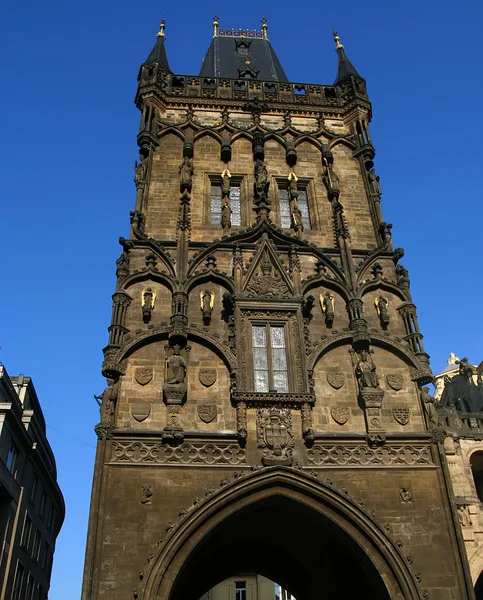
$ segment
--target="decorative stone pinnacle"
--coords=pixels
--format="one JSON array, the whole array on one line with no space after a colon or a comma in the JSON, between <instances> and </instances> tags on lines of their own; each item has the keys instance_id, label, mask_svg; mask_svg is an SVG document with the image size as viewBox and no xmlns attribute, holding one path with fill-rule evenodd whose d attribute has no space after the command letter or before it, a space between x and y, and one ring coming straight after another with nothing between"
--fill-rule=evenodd
<instances>
[{"instance_id":1,"label":"decorative stone pinnacle","mask_svg":"<svg viewBox=\"0 0 483 600\"><path fill-rule=\"evenodd\" d=\"M218 35L218 31L219 23L217 15L214 15L212 24L214 29L214 36L216 36Z\"/></svg>"},{"instance_id":2,"label":"decorative stone pinnacle","mask_svg":"<svg viewBox=\"0 0 483 600\"><path fill-rule=\"evenodd\" d=\"M158 34L157 32L157 37L165 37L164 28L165 30L165 17L163 16L160 23L160 28Z\"/></svg>"},{"instance_id":3,"label":"decorative stone pinnacle","mask_svg":"<svg viewBox=\"0 0 483 600\"><path fill-rule=\"evenodd\" d=\"M268 27L267 20L263 15L261 20L263 35L264 40L265 39L267 39L267 31Z\"/></svg>"},{"instance_id":4,"label":"decorative stone pinnacle","mask_svg":"<svg viewBox=\"0 0 483 600\"><path fill-rule=\"evenodd\" d=\"M345 48L344 47L340 41L340 38L336 30L334 28L333 32L334 42L335 40L337 50L341 49Z\"/></svg>"}]
</instances>

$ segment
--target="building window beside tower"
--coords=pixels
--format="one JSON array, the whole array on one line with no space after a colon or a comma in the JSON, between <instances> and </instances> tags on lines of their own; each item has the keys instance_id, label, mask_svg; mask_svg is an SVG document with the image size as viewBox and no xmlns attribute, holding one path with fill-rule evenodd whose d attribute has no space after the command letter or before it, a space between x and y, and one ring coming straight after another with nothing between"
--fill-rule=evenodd
<instances>
[{"instance_id":1,"label":"building window beside tower","mask_svg":"<svg viewBox=\"0 0 483 600\"><path fill-rule=\"evenodd\" d=\"M235 582L235 600L247 600L247 586L246 581L239 581Z\"/></svg>"},{"instance_id":2,"label":"building window beside tower","mask_svg":"<svg viewBox=\"0 0 483 600\"><path fill-rule=\"evenodd\" d=\"M221 226L222 210L222 188L221 183L211 181L210 206L210 224ZM240 181L231 183L230 187L230 191L231 223L232 226L241 226L241 190Z\"/></svg>"},{"instance_id":3,"label":"building window beside tower","mask_svg":"<svg viewBox=\"0 0 483 600\"><path fill-rule=\"evenodd\" d=\"M288 189L279 187L279 205L281 225L282 229L290 229L292 226L292 217L290 207L289 193ZM311 230L311 224L309 212L308 197L306 188L298 189L298 207L301 213L304 230Z\"/></svg>"},{"instance_id":4,"label":"building window beside tower","mask_svg":"<svg viewBox=\"0 0 483 600\"><path fill-rule=\"evenodd\" d=\"M264 325L252 325L253 368L254 382L254 391L259 392L267 392L288 393L289 389L288 380L288 371L285 336L285 327L282 325L262 324Z\"/></svg>"}]
</instances>

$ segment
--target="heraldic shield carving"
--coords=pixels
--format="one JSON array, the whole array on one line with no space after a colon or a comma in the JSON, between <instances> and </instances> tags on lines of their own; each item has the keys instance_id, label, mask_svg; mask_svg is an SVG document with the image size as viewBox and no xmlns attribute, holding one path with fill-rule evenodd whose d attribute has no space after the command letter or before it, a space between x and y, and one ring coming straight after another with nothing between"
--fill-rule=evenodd
<instances>
[{"instance_id":1,"label":"heraldic shield carving","mask_svg":"<svg viewBox=\"0 0 483 600\"><path fill-rule=\"evenodd\" d=\"M134 402L132 405L131 413L133 417L136 421L141 422L148 418L151 412L151 403L145 402Z\"/></svg>"},{"instance_id":2,"label":"heraldic shield carving","mask_svg":"<svg viewBox=\"0 0 483 600\"><path fill-rule=\"evenodd\" d=\"M331 372L327 373L327 380L330 386L334 388L335 389L339 389L343 386L345 382L345 378L343 373L340 371L336 371L338 372Z\"/></svg>"},{"instance_id":3,"label":"heraldic shield carving","mask_svg":"<svg viewBox=\"0 0 483 600\"><path fill-rule=\"evenodd\" d=\"M199 380L205 387L209 387L213 385L216 381L217 377L217 373L216 369L209 369L200 369L199 374Z\"/></svg>"},{"instance_id":4,"label":"heraldic shield carving","mask_svg":"<svg viewBox=\"0 0 483 600\"><path fill-rule=\"evenodd\" d=\"M152 368L148 368L140 367L135 370L135 378L138 383L143 386L146 385L152 380L153 376L153 370Z\"/></svg>"},{"instance_id":5,"label":"heraldic shield carving","mask_svg":"<svg viewBox=\"0 0 483 600\"><path fill-rule=\"evenodd\" d=\"M386 376L387 385L388 384L393 390L397 391L401 390L403 386L403 376L399 374L390 374Z\"/></svg>"},{"instance_id":6,"label":"heraldic shield carving","mask_svg":"<svg viewBox=\"0 0 483 600\"><path fill-rule=\"evenodd\" d=\"M397 407L393 408L393 415L395 420L399 423L404 426L408 424L410 419L410 412L408 407Z\"/></svg>"},{"instance_id":7,"label":"heraldic shield carving","mask_svg":"<svg viewBox=\"0 0 483 600\"><path fill-rule=\"evenodd\" d=\"M350 414L349 407L336 406L331 408L331 414L334 421L340 425L344 424L348 421Z\"/></svg>"},{"instance_id":8,"label":"heraldic shield carving","mask_svg":"<svg viewBox=\"0 0 483 600\"><path fill-rule=\"evenodd\" d=\"M198 407L198 414L201 420L206 423L212 422L216 418L217 414L217 406L214 404L200 404Z\"/></svg>"},{"instance_id":9,"label":"heraldic shield carving","mask_svg":"<svg viewBox=\"0 0 483 600\"><path fill-rule=\"evenodd\" d=\"M266 409L258 409L257 414L257 437L258 447L263 449L262 460L262 464L266 466L277 465L284 465L288 466L292 465L293 459L292 455L294 444L291 416L290 409L281 409L273 407Z\"/></svg>"}]
</instances>

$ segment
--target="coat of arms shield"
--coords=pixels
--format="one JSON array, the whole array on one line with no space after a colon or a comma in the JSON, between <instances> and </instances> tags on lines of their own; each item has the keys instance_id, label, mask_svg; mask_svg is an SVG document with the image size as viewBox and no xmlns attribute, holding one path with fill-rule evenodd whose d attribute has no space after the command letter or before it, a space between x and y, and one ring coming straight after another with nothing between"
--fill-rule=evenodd
<instances>
[{"instance_id":1,"label":"coat of arms shield","mask_svg":"<svg viewBox=\"0 0 483 600\"><path fill-rule=\"evenodd\" d=\"M345 378L343 373L340 371L336 371L338 372L331 372L327 373L327 380L330 386L334 388L335 389L339 389L343 386L345 382Z\"/></svg>"},{"instance_id":2,"label":"coat of arms shield","mask_svg":"<svg viewBox=\"0 0 483 600\"><path fill-rule=\"evenodd\" d=\"M145 402L134 402L132 405L131 413L133 417L136 421L141 422L148 418L150 414L151 410L151 403Z\"/></svg>"},{"instance_id":3,"label":"coat of arms shield","mask_svg":"<svg viewBox=\"0 0 483 600\"><path fill-rule=\"evenodd\" d=\"M393 390L398 391L402 389L403 385L403 376L400 374L390 374L386 376L386 380L388 384Z\"/></svg>"},{"instance_id":4,"label":"coat of arms shield","mask_svg":"<svg viewBox=\"0 0 483 600\"><path fill-rule=\"evenodd\" d=\"M396 407L394 408L393 409L393 415L395 420L399 423L404 426L408 424L410 417L410 413L409 408L405 407Z\"/></svg>"},{"instance_id":5,"label":"coat of arms shield","mask_svg":"<svg viewBox=\"0 0 483 600\"><path fill-rule=\"evenodd\" d=\"M153 368L141 367L135 370L135 378L138 383L143 386L148 384L152 379L153 375Z\"/></svg>"},{"instance_id":6,"label":"coat of arms shield","mask_svg":"<svg viewBox=\"0 0 483 600\"><path fill-rule=\"evenodd\" d=\"M331 414L334 421L340 425L344 424L348 421L350 413L348 407L337 406L331 408Z\"/></svg>"},{"instance_id":7,"label":"coat of arms shield","mask_svg":"<svg viewBox=\"0 0 483 600\"><path fill-rule=\"evenodd\" d=\"M216 369L212 369L204 368L205 369L200 369L199 374L199 379L202 384L206 387L212 386L216 381L217 377L217 373Z\"/></svg>"},{"instance_id":8,"label":"coat of arms shield","mask_svg":"<svg viewBox=\"0 0 483 600\"><path fill-rule=\"evenodd\" d=\"M212 421L216 418L217 414L217 408L215 404L200 404L198 407L198 414L200 418L203 422L208 423Z\"/></svg>"}]
</instances>

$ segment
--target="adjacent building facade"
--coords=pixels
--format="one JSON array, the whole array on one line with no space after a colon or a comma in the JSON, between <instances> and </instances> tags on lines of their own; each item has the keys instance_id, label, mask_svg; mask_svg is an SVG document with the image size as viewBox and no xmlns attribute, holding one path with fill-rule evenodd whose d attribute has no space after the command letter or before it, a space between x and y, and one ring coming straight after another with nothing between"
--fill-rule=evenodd
<instances>
[{"instance_id":1,"label":"adjacent building facade","mask_svg":"<svg viewBox=\"0 0 483 600\"><path fill-rule=\"evenodd\" d=\"M31 378L22 375L10 378L4 367L0 365L0 529L1 536L0 563L1 600L47 600L56 539L64 520L65 510L63 497L58 485L55 460L46 436L46 425Z\"/></svg>"},{"instance_id":2,"label":"adjacent building facade","mask_svg":"<svg viewBox=\"0 0 483 600\"><path fill-rule=\"evenodd\" d=\"M314 600L321 597L423 600L445 600L475 597L444 453L444 433L422 386L433 381L400 248L393 248L391 226L382 218L380 181L374 169L375 152L368 127L373 113L364 81L347 56L338 35L334 34L339 67L334 84L290 82L269 41L265 20L260 31L221 29L215 17L214 34L199 75L174 74L168 65L163 22L151 53L139 71L136 103L141 113L130 236L123 238L103 369L108 385L102 394L82 600L100 600L114 597L144 600L197 600L219 583L242 572L262 573L300 600Z\"/></svg>"}]
</instances>

